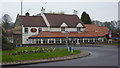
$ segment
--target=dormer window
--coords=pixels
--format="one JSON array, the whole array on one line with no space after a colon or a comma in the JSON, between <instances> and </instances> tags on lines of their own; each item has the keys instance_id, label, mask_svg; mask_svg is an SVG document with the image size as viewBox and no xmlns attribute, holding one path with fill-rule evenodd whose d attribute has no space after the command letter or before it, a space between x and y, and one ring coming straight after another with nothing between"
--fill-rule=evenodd
<instances>
[{"instance_id":1,"label":"dormer window","mask_svg":"<svg viewBox=\"0 0 120 68\"><path fill-rule=\"evenodd\" d=\"M75 27L77 27L77 31L80 32L82 31L83 25L81 23L77 23L79 24Z\"/></svg>"},{"instance_id":2,"label":"dormer window","mask_svg":"<svg viewBox=\"0 0 120 68\"><path fill-rule=\"evenodd\" d=\"M65 27L61 27L61 31L65 31Z\"/></svg>"},{"instance_id":3,"label":"dormer window","mask_svg":"<svg viewBox=\"0 0 120 68\"><path fill-rule=\"evenodd\" d=\"M81 31L81 27L77 27L77 31L81 32L79 31Z\"/></svg>"},{"instance_id":4,"label":"dormer window","mask_svg":"<svg viewBox=\"0 0 120 68\"><path fill-rule=\"evenodd\" d=\"M64 22L61 24L61 31L65 31L65 28L69 26Z\"/></svg>"}]
</instances>

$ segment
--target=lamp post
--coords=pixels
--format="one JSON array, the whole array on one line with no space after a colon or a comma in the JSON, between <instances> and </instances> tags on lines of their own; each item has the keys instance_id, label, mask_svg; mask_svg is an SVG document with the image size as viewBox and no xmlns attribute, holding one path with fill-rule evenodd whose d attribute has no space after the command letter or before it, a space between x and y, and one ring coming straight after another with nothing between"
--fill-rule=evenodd
<instances>
[{"instance_id":1,"label":"lamp post","mask_svg":"<svg viewBox=\"0 0 120 68\"><path fill-rule=\"evenodd\" d=\"M66 47L68 48L68 52L69 52L73 53L73 49L74 51L73 47L69 47L68 44L68 31L65 31L66 37Z\"/></svg>"},{"instance_id":2,"label":"lamp post","mask_svg":"<svg viewBox=\"0 0 120 68\"><path fill-rule=\"evenodd\" d=\"M68 48L68 52L70 52L70 49L68 45L68 31L65 31L66 37L66 47Z\"/></svg>"}]
</instances>

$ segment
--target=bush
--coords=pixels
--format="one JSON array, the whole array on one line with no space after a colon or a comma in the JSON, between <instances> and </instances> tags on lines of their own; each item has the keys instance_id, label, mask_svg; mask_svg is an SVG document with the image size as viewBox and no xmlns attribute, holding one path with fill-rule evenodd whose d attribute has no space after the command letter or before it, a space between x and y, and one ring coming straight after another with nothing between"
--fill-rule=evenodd
<instances>
[{"instance_id":1,"label":"bush","mask_svg":"<svg viewBox=\"0 0 120 68\"><path fill-rule=\"evenodd\" d=\"M8 44L2 44L2 50L10 50L15 49L15 44L10 43Z\"/></svg>"},{"instance_id":2,"label":"bush","mask_svg":"<svg viewBox=\"0 0 120 68\"><path fill-rule=\"evenodd\" d=\"M7 34L3 31L2 38L2 50L8 50L15 49L15 44L14 43L10 43L7 39L5 35Z\"/></svg>"}]
</instances>

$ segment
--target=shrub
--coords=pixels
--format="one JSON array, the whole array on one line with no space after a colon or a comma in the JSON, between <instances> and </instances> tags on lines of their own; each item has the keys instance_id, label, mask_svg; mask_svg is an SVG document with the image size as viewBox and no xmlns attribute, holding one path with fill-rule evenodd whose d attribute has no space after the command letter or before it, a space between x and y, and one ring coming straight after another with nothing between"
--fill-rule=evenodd
<instances>
[{"instance_id":1,"label":"shrub","mask_svg":"<svg viewBox=\"0 0 120 68\"><path fill-rule=\"evenodd\" d=\"M6 35L5 37L6 34L4 30L2 30L3 34L2 35L2 50L8 50L15 49L15 44L14 43L10 43L7 39Z\"/></svg>"},{"instance_id":2,"label":"shrub","mask_svg":"<svg viewBox=\"0 0 120 68\"><path fill-rule=\"evenodd\" d=\"M14 43L10 43L6 38L7 37L2 36L2 50L8 50L15 49L15 44Z\"/></svg>"}]
</instances>

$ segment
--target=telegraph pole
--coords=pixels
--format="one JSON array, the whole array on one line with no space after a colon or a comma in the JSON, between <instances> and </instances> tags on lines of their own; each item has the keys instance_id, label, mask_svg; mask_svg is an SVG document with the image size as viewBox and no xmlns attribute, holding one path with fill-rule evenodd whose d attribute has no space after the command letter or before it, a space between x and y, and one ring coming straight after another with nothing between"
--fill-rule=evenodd
<instances>
[{"instance_id":1,"label":"telegraph pole","mask_svg":"<svg viewBox=\"0 0 120 68\"><path fill-rule=\"evenodd\" d=\"M21 1L21 16L22 14L22 0Z\"/></svg>"}]
</instances>

